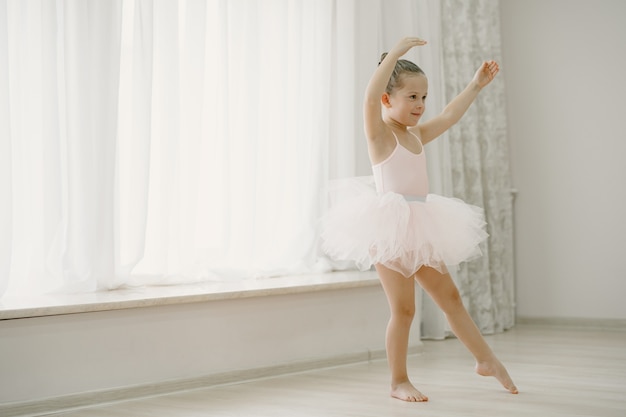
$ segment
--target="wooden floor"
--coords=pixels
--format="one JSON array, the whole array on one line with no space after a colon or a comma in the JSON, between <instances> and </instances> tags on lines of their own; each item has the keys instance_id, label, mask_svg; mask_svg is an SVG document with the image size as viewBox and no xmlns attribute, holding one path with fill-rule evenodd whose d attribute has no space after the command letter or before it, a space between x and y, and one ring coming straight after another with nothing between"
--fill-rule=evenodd
<instances>
[{"instance_id":1,"label":"wooden floor","mask_svg":"<svg viewBox=\"0 0 626 417\"><path fill-rule=\"evenodd\" d=\"M426 403L406 403L388 397L388 375L386 361L377 361L210 388L56 414L65 417L154 417L239 416L262 417L391 416L468 417L511 416L538 417L565 416L626 417L626 331L581 330L543 326L519 325L512 330L486 339L507 366L520 391L519 395L508 394L493 378L481 377L473 373L473 361L458 340L426 341L423 353L409 357L410 374L414 382L431 400Z\"/></svg>"}]
</instances>

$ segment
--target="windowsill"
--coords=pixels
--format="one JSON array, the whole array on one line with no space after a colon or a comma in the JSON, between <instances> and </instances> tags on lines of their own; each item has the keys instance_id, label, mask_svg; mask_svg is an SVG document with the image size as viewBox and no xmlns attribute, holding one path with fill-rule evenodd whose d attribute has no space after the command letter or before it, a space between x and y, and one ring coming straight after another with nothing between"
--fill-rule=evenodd
<instances>
[{"instance_id":1,"label":"windowsill","mask_svg":"<svg viewBox=\"0 0 626 417\"><path fill-rule=\"evenodd\" d=\"M0 320L47 316L135 308L235 299L342 289L379 285L379 281L375 272L348 271L318 274L301 275L236 281L209 281L196 284L164 286L133 287L90 293L62 294L53 294L37 296L19 297L6 296L0 299Z\"/></svg>"}]
</instances>

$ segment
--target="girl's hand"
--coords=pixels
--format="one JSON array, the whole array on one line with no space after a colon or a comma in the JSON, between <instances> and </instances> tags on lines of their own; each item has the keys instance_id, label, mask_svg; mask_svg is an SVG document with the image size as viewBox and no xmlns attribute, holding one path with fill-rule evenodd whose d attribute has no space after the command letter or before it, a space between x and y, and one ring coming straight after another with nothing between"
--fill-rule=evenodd
<instances>
[{"instance_id":1,"label":"girl's hand","mask_svg":"<svg viewBox=\"0 0 626 417\"><path fill-rule=\"evenodd\" d=\"M476 72L474 76L473 80L481 89L487 85L494 79L496 75L499 71L499 66L497 62L493 61L485 61Z\"/></svg>"},{"instance_id":2,"label":"girl's hand","mask_svg":"<svg viewBox=\"0 0 626 417\"><path fill-rule=\"evenodd\" d=\"M395 56L396 59L402 56L412 48L416 46L421 46L426 44L426 41L416 37L406 37L400 41L397 45L392 48L389 53L390 55Z\"/></svg>"}]
</instances>

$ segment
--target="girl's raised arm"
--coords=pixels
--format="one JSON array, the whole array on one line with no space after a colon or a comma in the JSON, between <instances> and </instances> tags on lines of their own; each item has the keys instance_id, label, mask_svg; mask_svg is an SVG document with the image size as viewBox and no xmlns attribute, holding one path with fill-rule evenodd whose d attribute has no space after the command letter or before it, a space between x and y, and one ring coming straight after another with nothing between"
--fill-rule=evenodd
<instances>
[{"instance_id":1,"label":"girl's raised arm","mask_svg":"<svg viewBox=\"0 0 626 417\"><path fill-rule=\"evenodd\" d=\"M365 133L368 141L377 140L385 130L385 126L381 112L381 99L386 90L388 82L393 72L397 60L413 47L426 44L426 41L415 37L408 37L403 39L393 48L389 52L379 65L372 76L366 88L364 100L364 121Z\"/></svg>"},{"instance_id":2,"label":"girl's raised arm","mask_svg":"<svg viewBox=\"0 0 626 417\"><path fill-rule=\"evenodd\" d=\"M499 71L499 65L494 61L484 61L476 72L473 78L466 88L447 105L440 114L412 129L417 129L423 144L425 144L439 136L460 120L470 106L483 88L491 82Z\"/></svg>"}]
</instances>

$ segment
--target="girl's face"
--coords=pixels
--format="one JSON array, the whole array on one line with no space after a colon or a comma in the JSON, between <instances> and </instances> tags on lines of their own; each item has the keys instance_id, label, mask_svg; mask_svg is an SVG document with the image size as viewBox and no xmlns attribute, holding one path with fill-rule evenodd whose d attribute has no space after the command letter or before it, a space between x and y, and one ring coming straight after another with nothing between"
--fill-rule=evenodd
<instances>
[{"instance_id":1,"label":"girl's face","mask_svg":"<svg viewBox=\"0 0 626 417\"><path fill-rule=\"evenodd\" d=\"M383 104L387 110L387 115L395 121L405 126L416 126L425 110L425 104L428 88L428 82L426 77L422 74L403 74L401 81L401 87L394 89L391 94L385 94L383 97Z\"/></svg>"}]
</instances>

